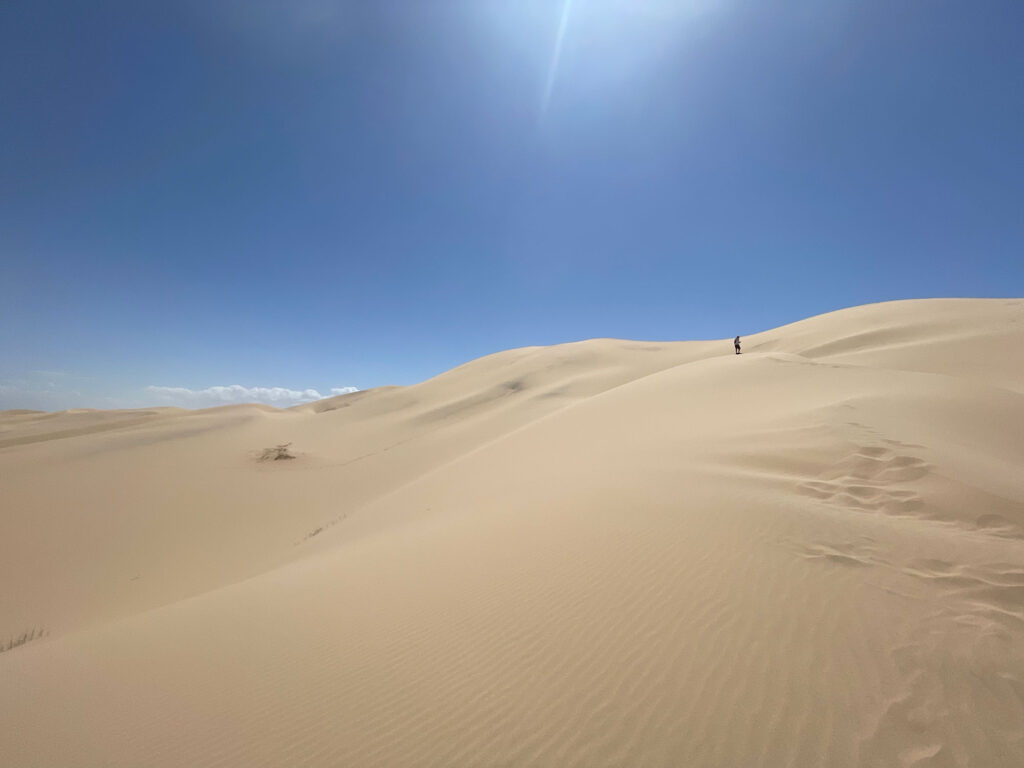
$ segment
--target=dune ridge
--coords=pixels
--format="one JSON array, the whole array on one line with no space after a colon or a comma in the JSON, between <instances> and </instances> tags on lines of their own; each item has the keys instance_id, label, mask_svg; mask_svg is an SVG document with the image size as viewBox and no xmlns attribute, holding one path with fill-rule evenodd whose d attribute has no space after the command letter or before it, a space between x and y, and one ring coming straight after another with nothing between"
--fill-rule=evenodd
<instances>
[{"instance_id":1,"label":"dune ridge","mask_svg":"<svg viewBox=\"0 0 1024 768\"><path fill-rule=\"evenodd\" d=\"M0 640L42 627L46 635L0 653L0 753L10 765L155 766L367 765L1016 766L1024 763L1024 472L1024 300L930 299L853 307L745 337L742 356L733 355L730 341L644 342L603 339L499 352L410 387L383 387L282 410L257 406L74 413L0 412ZM295 461L259 461L263 449L288 442Z\"/></svg>"}]
</instances>

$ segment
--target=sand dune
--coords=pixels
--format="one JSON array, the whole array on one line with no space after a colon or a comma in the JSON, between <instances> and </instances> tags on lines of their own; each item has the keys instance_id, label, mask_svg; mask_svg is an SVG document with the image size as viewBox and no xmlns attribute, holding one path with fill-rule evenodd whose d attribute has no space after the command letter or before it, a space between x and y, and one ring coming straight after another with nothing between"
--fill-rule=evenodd
<instances>
[{"instance_id":1,"label":"sand dune","mask_svg":"<svg viewBox=\"0 0 1024 768\"><path fill-rule=\"evenodd\" d=\"M0 414L0 647L17 646L0 653L0 764L23 766L1018 766L1024 764L1024 367L1024 300L921 300L855 307L744 338L744 355L732 355L731 340L651 343L607 339L506 351L465 364L420 385L364 391L282 411L253 405L220 409ZM289 442L294 461L261 461L264 448Z\"/></svg>"}]
</instances>

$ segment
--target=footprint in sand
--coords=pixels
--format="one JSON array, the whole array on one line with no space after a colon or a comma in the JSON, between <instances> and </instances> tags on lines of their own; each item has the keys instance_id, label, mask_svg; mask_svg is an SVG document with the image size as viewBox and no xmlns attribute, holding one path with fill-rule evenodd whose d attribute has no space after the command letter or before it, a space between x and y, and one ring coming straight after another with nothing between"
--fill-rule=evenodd
<instances>
[{"instance_id":1,"label":"footprint in sand","mask_svg":"<svg viewBox=\"0 0 1024 768\"><path fill-rule=\"evenodd\" d=\"M959 564L936 558L916 559L896 568L934 588L933 601L939 608L908 633L904 642L887 650L894 670L894 696L881 702L859 750L861 764L871 766L1020 765L1021 734L1018 714L1024 701L1024 655L1018 641L1024 625L1024 566L1010 563ZM963 712L987 712L998 724L987 741L985 754L967 753L963 746L970 722L962 717ZM990 681L983 689L975 685L980 678Z\"/></svg>"},{"instance_id":2,"label":"footprint in sand","mask_svg":"<svg viewBox=\"0 0 1024 768\"><path fill-rule=\"evenodd\" d=\"M913 490L891 486L920 479L932 471L931 465L912 455L894 453L892 449L881 445L859 446L856 451L825 470L818 478L806 480L798 484L797 489L801 494L841 508L899 516L913 515L923 508L923 500Z\"/></svg>"},{"instance_id":3,"label":"footprint in sand","mask_svg":"<svg viewBox=\"0 0 1024 768\"><path fill-rule=\"evenodd\" d=\"M946 597L959 603L959 608L967 612L984 614L986 618L1014 628L1018 631L1024 627L1024 567L1012 564L996 563L984 565L958 565L937 559L923 559L910 562L903 569L904 573L929 582L941 589Z\"/></svg>"},{"instance_id":4,"label":"footprint in sand","mask_svg":"<svg viewBox=\"0 0 1024 768\"><path fill-rule=\"evenodd\" d=\"M870 567L877 564L871 555L871 548L850 543L832 545L824 544L800 545L796 547L799 556L809 560L821 560L838 565L852 567Z\"/></svg>"}]
</instances>

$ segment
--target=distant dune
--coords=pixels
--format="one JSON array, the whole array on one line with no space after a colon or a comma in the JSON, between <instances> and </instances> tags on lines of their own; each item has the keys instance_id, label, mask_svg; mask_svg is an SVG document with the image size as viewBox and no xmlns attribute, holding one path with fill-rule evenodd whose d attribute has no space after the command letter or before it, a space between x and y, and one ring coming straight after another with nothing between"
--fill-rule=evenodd
<instances>
[{"instance_id":1,"label":"distant dune","mask_svg":"<svg viewBox=\"0 0 1024 768\"><path fill-rule=\"evenodd\" d=\"M211 409L0 413L0 650L0 764L14 766L767 766L963 766L1019 768L1024 752L1024 300L919 300L846 309L743 338L743 355L733 355L732 339L689 342L591 341L511 350L475 360L419 385L368 390L283 410L254 405ZM264 450L287 443L294 460L274 461Z\"/></svg>"}]
</instances>

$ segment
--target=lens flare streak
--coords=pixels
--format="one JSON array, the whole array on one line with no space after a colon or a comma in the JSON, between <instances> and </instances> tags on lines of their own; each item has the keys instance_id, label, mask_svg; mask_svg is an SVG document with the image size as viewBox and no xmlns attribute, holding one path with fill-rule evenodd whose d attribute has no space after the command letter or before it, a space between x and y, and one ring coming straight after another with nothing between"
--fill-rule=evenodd
<instances>
[{"instance_id":1,"label":"lens flare streak","mask_svg":"<svg viewBox=\"0 0 1024 768\"><path fill-rule=\"evenodd\" d=\"M551 61L545 86L541 108L541 115L547 114L557 77L564 41L572 6L572 0L564 0L561 17Z\"/></svg>"}]
</instances>

